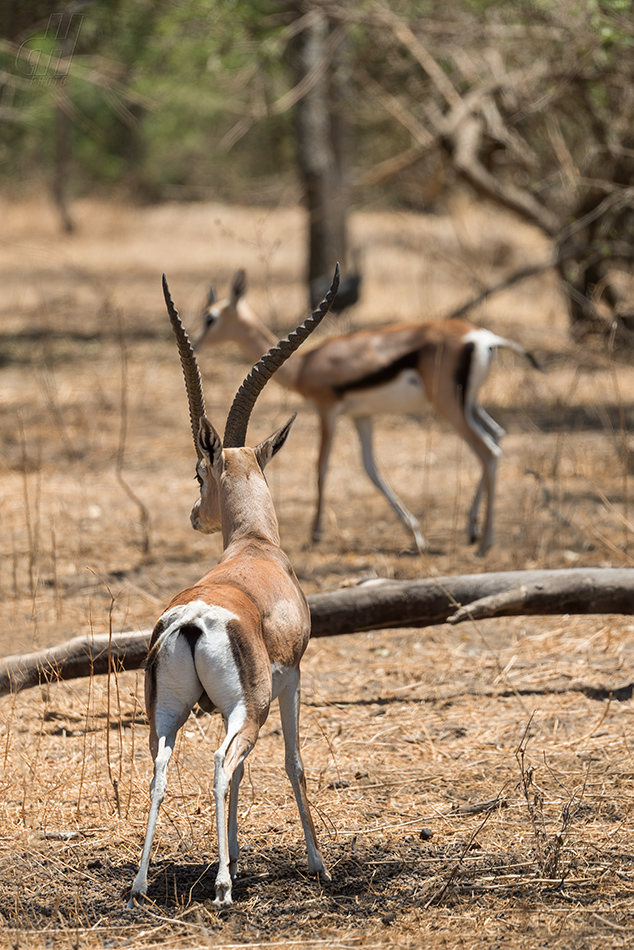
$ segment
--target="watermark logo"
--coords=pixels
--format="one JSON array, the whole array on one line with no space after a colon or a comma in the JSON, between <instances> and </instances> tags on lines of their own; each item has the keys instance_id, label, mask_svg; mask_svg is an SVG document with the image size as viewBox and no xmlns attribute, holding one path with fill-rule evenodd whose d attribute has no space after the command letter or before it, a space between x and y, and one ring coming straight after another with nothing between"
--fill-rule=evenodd
<instances>
[{"instance_id":1,"label":"watermark logo","mask_svg":"<svg viewBox=\"0 0 634 950\"><path fill-rule=\"evenodd\" d=\"M30 79L32 85L48 86L66 84L73 54L76 47L84 18L83 14L65 13L56 13L50 15L45 32L37 35L37 40L40 45L35 45L35 38L31 37L22 44L16 55L16 68L19 74Z\"/></svg>"}]
</instances>

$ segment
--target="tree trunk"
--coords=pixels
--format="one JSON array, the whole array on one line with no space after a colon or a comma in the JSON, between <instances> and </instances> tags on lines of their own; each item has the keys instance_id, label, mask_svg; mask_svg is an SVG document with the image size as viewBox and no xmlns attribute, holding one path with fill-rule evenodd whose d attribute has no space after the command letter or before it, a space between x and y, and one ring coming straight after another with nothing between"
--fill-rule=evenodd
<instances>
[{"instance_id":1,"label":"tree trunk","mask_svg":"<svg viewBox=\"0 0 634 950\"><path fill-rule=\"evenodd\" d=\"M358 586L309 596L313 638L389 628L410 628L502 616L575 614L634 614L634 571L626 569L572 569L494 573L409 581L379 579L363 583ZM27 655L7 657L0 665L0 696L48 682L139 668L144 665L151 630L118 634L78 637L51 649Z\"/></svg>"},{"instance_id":2,"label":"tree trunk","mask_svg":"<svg viewBox=\"0 0 634 950\"><path fill-rule=\"evenodd\" d=\"M83 18L72 10L58 14L50 23L55 23L56 31L55 42L59 44L60 58L58 64L58 74L52 77L56 85L55 100L55 145L52 190L53 198L59 212L62 229L66 233L75 232L75 224L68 208L68 189L72 152L72 126L70 118L70 104L67 92L67 86L70 61L75 49Z\"/></svg>"},{"instance_id":3,"label":"tree trunk","mask_svg":"<svg viewBox=\"0 0 634 950\"><path fill-rule=\"evenodd\" d=\"M62 230L67 234L75 232L75 225L68 208L68 201L67 186L70 174L71 138L71 124L63 93L58 93L56 98L55 115L55 145L52 190L53 198L59 213Z\"/></svg>"},{"instance_id":4,"label":"tree trunk","mask_svg":"<svg viewBox=\"0 0 634 950\"><path fill-rule=\"evenodd\" d=\"M307 17L306 27L298 34L293 51L297 86L307 88L298 104L296 112L297 158L308 214L308 283L332 272L335 262L345 260L347 203L343 185L344 140L343 111L335 107L343 94L341 87L345 74L342 59L341 44L344 34L340 26L334 33L327 18L315 8ZM333 83L336 90L333 110Z\"/></svg>"}]
</instances>

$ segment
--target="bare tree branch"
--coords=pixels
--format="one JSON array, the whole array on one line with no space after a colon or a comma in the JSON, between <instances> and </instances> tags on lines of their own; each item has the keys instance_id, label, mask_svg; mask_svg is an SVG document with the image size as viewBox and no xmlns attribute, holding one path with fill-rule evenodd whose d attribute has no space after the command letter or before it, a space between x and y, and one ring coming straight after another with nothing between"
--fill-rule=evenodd
<instances>
[{"instance_id":1,"label":"bare tree branch","mask_svg":"<svg viewBox=\"0 0 634 950\"><path fill-rule=\"evenodd\" d=\"M501 205L519 214L526 220L539 226L545 234L554 237L560 229L560 218L539 202L527 191L522 190L509 183L503 183L487 170L480 161L479 157L485 126L484 119L473 111L466 113L461 108L456 115L450 116L447 122L447 134L445 140L449 148L454 166L457 172L478 191Z\"/></svg>"},{"instance_id":2,"label":"bare tree branch","mask_svg":"<svg viewBox=\"0 0 634 950\"><path fill-rule=\"evenodd\" d=\"M450 108L458 107L462 100L448 77L438 64L436 60L413 32L408 25L398 18L389 10L377 2L373 7L381 20L390 26L398 40L414 56L436 87Z\"/></svg>"},{"instance_id":3,"label":"bare tree branch","mask_svg":"<svg viewBox=\"0 0 634 950\"><path fill-rule=\"evenodd\" d=\"M362 66L358 65L357 70L363 81L364 86L372 93L387 113L397 120L412 136L421 148L427 150L438 144L438 136L431 134L398 98L388 93Z\"/></svg>"},{"instance_id":4,"label":"bare tree branch","mask_svg":"<svg viewBox=\"0 0 634 950\"><path fill-rule=\"evenodd\" d=\"M555 259L551 258L538 264L530 265L515 271L497 283L486 288L480 293L446 315L446 319L460 318L492 296L522 281L551 269L555 266Z\"/></svg>"},{"instance_id":5,"label":"bare tree branch","mask_svg":"<svg viewBox=\"0 0 634 950\"><path fill-rule=\"evenodd\" d=\"M374 186L381 184L397 174L412 166L424 156L437 141L433 140L432 145L425 145L418 147L412 147L379 163L358 177L354 183L354 188L360 188Z\"/></svg>"}]
</instances>

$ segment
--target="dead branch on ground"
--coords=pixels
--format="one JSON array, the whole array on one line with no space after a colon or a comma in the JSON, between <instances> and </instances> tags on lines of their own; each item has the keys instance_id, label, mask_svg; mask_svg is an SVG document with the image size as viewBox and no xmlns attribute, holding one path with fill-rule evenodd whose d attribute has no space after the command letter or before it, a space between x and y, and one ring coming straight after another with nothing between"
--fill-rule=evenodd
<instances>
[{"instance_id":1,"label":"dead branch on ground","mask_svg":"<svg viewBox=\"0 0 634 950\"><path fill-rule=\"evenodd\" d=\"M615 614L630 615L634 613L634 571L627 569L582 569L505 572L419 580L415 581L379 579L363 582L357 586L309 596L313 638L392 628L416 628L499 616L582 614ZM151 630L115 634L79 636L46 651L5 658L0 664L0 696L49 682L140 668L144 664Z\"/></svg>"}]
</instances>

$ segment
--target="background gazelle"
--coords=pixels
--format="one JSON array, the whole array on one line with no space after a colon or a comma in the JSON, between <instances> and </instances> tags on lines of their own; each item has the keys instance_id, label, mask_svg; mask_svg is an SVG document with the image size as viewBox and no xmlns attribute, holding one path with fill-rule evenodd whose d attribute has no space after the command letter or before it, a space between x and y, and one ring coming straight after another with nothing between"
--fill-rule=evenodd
<instances>
[{"instance_id":1,"label":"background gazelle","mask_svg":"<svg viewBox=\"0 0 634 950\"><path fill-rule=\"evenodd\" d=\"M420 414L426 397L479 458L483 470L468 516L468 541L473 544L480 534L477 523L479 505L483 492L486 497L484 522L478 554L483 557L493 543L495 482L503 430L477 402L478 391L486 379L494 351L504 346L527 358L535 368L541 368L533 356L518 344L465 321L452 319L420 323L397 323L381 329L360 330L331 337L311 350L297 354L275 375L278 382L313 402L319 414L321 431L317 470L317 500L312 529L312 541L321 539L325 481L337 417L341 414L351 415L359 437L365 471L412 533L420 552L426 545L417 519L401 501L376 467L373 449L373 416L379 414ZM253 361L273 343L274 337L244 299L247 287L245 270L235 271L228 298L218 301L212 288L203 315L203 325L193 341L196 350L206 343L234 340Z\"/></svg>"},{"instance_id":2,"label":"background gazelle","mask_svg":"<svg viewBox=\"0 0 634 950\"><path fill-rule=\"evenodd\" d=\"M159 810L166 791L168 765L177 734L195 704L222 713L227 736L214 756L214 792L220 866L215 881L215 907L231 904L232 882L238 871L237 802L244 761L254 745L274 699L278 697L285 747L285 766L295 794L307 846L309 870L330 881L318 846L308 802L298 738L300 691L300 661L310 637L310 618L307 602L288 559L281 549L275 510L263 471L266 464L283 447L295 416L255 449L244 447L249 418L261 388L325 316L333 300L339 280L338 266L331 288L317 310L301 326L269 351L256 363L238 391L228 415L222 441L205 414L203 390L195 355L163 278L166 303L177 340L187 388L191 422L198 459L196 472L201 494L190 515L193 527L206 533L222 530L223 552L220 562L195 585L177 594L154 626L146 667L145 689L154 771L151 787L151 804L140 867L131 890L129 906L147 891L149 859ZM229 791L228 834L226 806Z\"/></svg>"}]
</instances>

